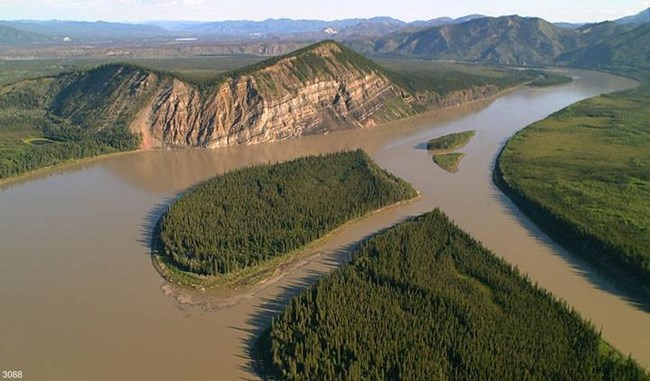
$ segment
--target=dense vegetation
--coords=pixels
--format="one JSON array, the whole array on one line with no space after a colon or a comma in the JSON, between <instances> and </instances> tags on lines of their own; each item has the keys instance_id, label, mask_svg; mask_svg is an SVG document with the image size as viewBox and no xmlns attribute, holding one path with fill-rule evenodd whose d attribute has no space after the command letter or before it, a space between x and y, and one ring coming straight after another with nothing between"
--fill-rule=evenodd
<instances>
[{"instance_id":1,"label":"dense vegetation","mask_svg":"<svg viewBox=\"0 0 650 381\"><path fill-rule=\"evenodd\" d=\"M466 154L460 153L449 153L447 154L434 154L432 158L433 162L437 165L444 170L448 172L454 173L458 171L458 167L461 160Z\"/></svg>"},{"instance_id":2,"label":"dense vegetation","mask_svg":"<svg viewBox=\"0 0 650 381\"><path fill-rule=\"evenodd\" d=\"M189 191L171 205L160 222L160 237L164 255L182 270L205 275L225 274L249 267L299 248L319 238L348 221L385 206L413 197L417 194L408 184L379 168L362 150L350 152L303 158L280 164L251 167L215 177Z\"/></svg>"},{"instance_id":3,"label":"dense vegetation","mask_svg":"<svg viewBox=\"0 0 650 381\"><path fill-rule=\"evenodd\" d=\"M458 133L453 133L431 139L427 143L427 149L433 152L432 160L437 165L444 170L452 173L456 173L460 162L465 155L463 153L453 152L454 151L461 148L467 144L476 133L475 129Z\"/></svg>"},{"instance_id":4,"label":"dense vegetation","mask_svg":"<svg viewBox=\"0 0 650 381\"><path fill-rule=\"evenodd\" d=\"M67 161L138 148L139 137L131 134L124 123L101 129L89 129L57 116L51 112L50 106L53 95L53 87L57 86L56 79L49 78L22 82L2 88L0 92L0 180L19 175L33 170ZM34 144L35 139L40 139L51 142L48 144ZM92 114L87 117L92 120Z\"/></svg>"},{"instance_id":5,"label":"dense vegetation","mask_svg":"<svg viewBox=\"0 0 650 381\"><path fill-rule=\"evenodd\" d=\"M637 90L597 97L575 104L523 130L512 138L501 153L495 175L497 182L522 209L552 235L578 253L593 259L604 268L616 272L619 279L625 280L638 290L650 291L650 194L650 91L645 86Z\"/></svg>"},{"instance_id":6,"label":"dense vegetation","mask_svg":"<svg viewBox=\"0 0 650 381\"><path fill-rule=\"evenodd\" d=\"M259 342L257 352L266 373L278 379L347 380L443 380L518 380L533 379L592 380L647 380L648 376L631 360L625 360L605 350L599 334L575 312L543 290L533 285L512 268L450 222L442 212L436 210L399 225L367 241L358 248L351 263L336 271L294 299Z\"/></svg>"},{"instance_id":7,"label":"dense vegetation","mask_svg":"<svg viewBox=\"0 0 650 381\"><path fill-rule=\"evenodd\" d=\"M438 137L432 139L427 142L427 149L434 151L449 151L461 148L467 144L475 134L477 132L474 130L457 133L454 133Z\"/></svg>"}]
</instances>

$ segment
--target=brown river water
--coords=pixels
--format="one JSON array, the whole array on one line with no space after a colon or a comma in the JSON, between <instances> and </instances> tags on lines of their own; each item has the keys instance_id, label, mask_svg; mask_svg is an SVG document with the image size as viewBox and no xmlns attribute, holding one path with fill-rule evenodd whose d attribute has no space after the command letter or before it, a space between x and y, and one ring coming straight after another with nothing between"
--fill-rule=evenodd
<instances>
[{"instance_id":1,"label":"brown river water","mask_svg":"<svg viewBox=\"0 0 650 381\"><path fill-rule=\"evenodd\" d=\"M26 380L218 380L256 379L250 357L251 343L290 297L346 260L355 244L365 237L406 218L440 207L461 227L590 319L611 344L650 368L650 313L584 262L569 255L533 226L491 182L491 170L499 149L514 132L582 98L635 86L633 81L600 73L576 71L573 84L545 89L520 88L495 99L436 112L406 121L364 130L347 131L271 144L210 150L153 151L114 156L35 175L0 187L0 370L22 370ZM423 195L418 201L383 211L346 227L312 252L307 258L260 287L233 293L185 290L165 283L152 266L148 248L152 225L169 201L190 185L209 177L239 167L358 147L365 149L380 165L413 184ZM432 137L476 128L478 134L462 151L466 153L458 173L451 175L436 167L422 144Z\"/></svg>"}]
</instances>

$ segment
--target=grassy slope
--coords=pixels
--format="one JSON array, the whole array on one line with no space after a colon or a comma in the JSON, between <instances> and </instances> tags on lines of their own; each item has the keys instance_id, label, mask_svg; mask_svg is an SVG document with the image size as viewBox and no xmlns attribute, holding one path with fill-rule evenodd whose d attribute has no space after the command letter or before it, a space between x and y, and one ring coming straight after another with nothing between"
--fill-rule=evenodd
<instances>
[{"instance_id":1,"label":"grassy slope","mask_svg":"<svg viewBox=\"0 0 650 381\"><path fill-rule=\"evenodd\" d=\"M607 69L615 68L619 70L623 68L642 68L646 70L650 69L650 24L644 24L634 29L615 33L600 40L596 40L591 44L583 48L563 54L558 59L559 63L575 66L592 68Z\"/></svg>"},{"instance_id":2,"label":"grassy slope","mask_svg":"<svg viewBox=\"0 0 650 381\"><path fill-rule=\"evenodd\" d=\"M650 108L650 90L645 87L638 90L593 98L571 106L519 132L508 143L499 158L496 176L498 183L534 220L548 229L550 233L568 245L578 253L594 259L607 269L618 270L620 278L633 284L635 288L650 291L650 183Z\"/></svg>"},{"instance_id":3,"label":"grassy slope","mask_svg":"<svg viewBox=\"0 0 650 381\"><path fill-rule=\"evenodd\" d=\"M607 351L594 328L568 307L543 290L534 286L516 271L450 222L442 212L436 210L401 224L366 241L353 254L353 261L326 277L294 299L259 342L256 352L264 372L280 379L403 379L407 380L486 379L648 380L647 375L635 364Z\"/></svg>"},{"instance_id":4,"label":"grassy slope","mask_svg":"<svg viewBox=\"0 0 650 381\"><path fill-rule=\"evenodd\" d=\"M41 35L37 33L28 32L14 28L10 26L0 24L0 45L11 45L30 44L36 42L42 42L48 39L46 36Z\"/></svg>"},{"instance_id":5,"label":"grassy slope","mask_svg":"<svg viewBox=\"0 0 650 381\"><path fill-rule=\"evenodd\" d=\"M114 81L111 75L95 75L107 71L111 67L101 67L89 72L71 73L54 77L49 77L18 82L0 89L0 180L5 180L34 170L88 157L134 149L138 146L140 138L129 133L124 117L128 114L128 110L137 107L137 103L125 96L121 96L125 112L98 106L106 104L102 87L121 86L120 81ZM57 143L36 145L30 143L31 138L50 138ZM84 96L80 88L93 86L92 96Z\"/></svg>"}]
</instances>

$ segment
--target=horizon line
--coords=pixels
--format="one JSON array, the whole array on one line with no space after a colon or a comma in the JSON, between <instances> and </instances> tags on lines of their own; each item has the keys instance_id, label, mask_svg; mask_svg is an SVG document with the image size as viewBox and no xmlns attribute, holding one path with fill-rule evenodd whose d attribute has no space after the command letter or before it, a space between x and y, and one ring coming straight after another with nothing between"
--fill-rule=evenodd
<instances>
[{"instance_id":1,"label":"horizon line","mask_svg":"<svg viewBox=\"0 0 650 381\"><path fill-rule=\"evenodd\" d=\"M442 16L425 19L416 19L408 21L391 16L382 15L367 17L353 17L328 19L308 18L298 18L282 17L278 18L272 17L260 19L216 19L208 20L186 19L157 19L135 20L88 19L71 19L49 18L16 18L0 19L0 22L64 22L97 23L134 24L147 24L165 22L192 23L208 23L231 22L254 22L259 23L269 21L279 21L283 20L294 21L310 21L333 22L349 20L391 19L407 24L417 22L424 22L446 18L456 20L471 16L477 16L495 18L516 16L524 18L537 18L552 23L585 24L589 24L610 21L614 21L618 19L608 19L589 21L554 21L538 16L531 16L515 14L490 15L482 14L469 14L457 17L449 16Z\"/></svg>"}]
</instances>

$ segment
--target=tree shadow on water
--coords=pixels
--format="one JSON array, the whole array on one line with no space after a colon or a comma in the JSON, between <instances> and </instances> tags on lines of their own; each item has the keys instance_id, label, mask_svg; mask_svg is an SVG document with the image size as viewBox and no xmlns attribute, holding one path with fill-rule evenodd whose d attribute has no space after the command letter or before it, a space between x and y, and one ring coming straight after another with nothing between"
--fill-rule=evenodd
<instances>
[{"instance_id":1,"label":"tree shadow on water","mask_svg":"<svg viewBox=\"0 0 650 381\"><path fill-rule=\"evenodd\" d=\"M257 357L258 341L264 332L270 328L272 320L283 312L291 299L297 296L319 280L328 275L331 271L335 271L341 266L350 262L357 248L369 239L389 229L393 226L379 230L367 235L361 239L326 252L313 261L319 269L298 269L302 274L284 285L278 287L279 291L272 296L260 298L260 303L255 307L252 316L244 323L247 328L235 327L229 327L247 333L241 341L242 352L246 354L244 358L247 362L240 369L264 379L263 373Z\"/></svg>"},{"instance_id":2,"label":"tree shadow on water","mask_svg":"<svg viewBox=\"0 0 650 381\"><path fill-rule=\"evenodd\" d=\"M550 251L568 265L574 273L588 281L589 284L601 291L611 294L622 299L639 310L650 314L650 301L647 296L635 290L629 285L622 282L618 281L605 272L594 263L571 252L553 239L545 232L543 228L537 225L526 216L512 201L509 197L505 194L492 182L493 192L491 197L496 200L507 213L514 218L516 223L525 229L529 237L543 245L549 247Z\"/></svg>"},{"instance_id":3,"label":"tree shadow on water","mask_svg":"<svg viewBox=\"0 0 650 381\"><path fill-rule=\"evenodd\" d=\"M155 244L154 240L160 219L167 210L170 204L178 198L180 194L172 196L167 197L160 202L154 205L154 207L148 211L143 220L139 233L139 237L136 241L147 249L148 254L154 249Z\"/></svg>"}]
</instances>

